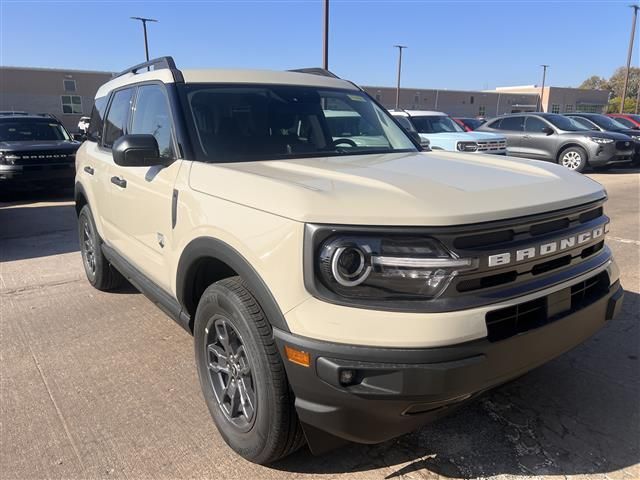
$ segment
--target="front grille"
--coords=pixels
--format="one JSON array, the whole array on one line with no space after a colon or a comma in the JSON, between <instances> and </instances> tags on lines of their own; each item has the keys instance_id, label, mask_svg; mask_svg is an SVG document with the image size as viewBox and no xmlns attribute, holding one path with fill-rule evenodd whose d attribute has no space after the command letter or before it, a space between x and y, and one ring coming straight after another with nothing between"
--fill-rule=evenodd
<instances>
[{"instance_id":1,"label":"front grille","mask_svg":"<svg viewBox=\"0 0 640 480\"><path fill-rule=\"evenodd\" d=\"M632 145L630 141L617 141L616 144L616 148L619 150L628 150L632 148Z\"/></svg>"},{"instance_id":2,"label":"front grille","mask_svg":"<svg viewBox=\"0 0 640 480\"><path fill-rule=\"evenodd\" d=\"M597 301L607 294L609 290L609 277L605 271L597 275L558 292L534 300L488 312L485 317L489 341L494 342L506 339L518 334L540 327L579 311Z\"/></svg>"},{"instance_id":3,"label":"front grille","mask_svg":"<svg viewBox=\"0 0 640 480\"><path fill-rule=\"evenodd\" d=\"M67 151L55 151L36 151L32 152L6 153L5 156L6 161L10 164L17 165L31 165L53 163L70 163L75 162L75 153Z\"/></svg>"},{"instance_id":4,"label":"front grille","mask_svg":"<svg viewBox=\"0 0 640 480\"><path fill-rule=\"evenodd\" d=\"M506 140L489 140L487 141L477 141L478 147L478 151L500 151L506 149Z\"/></svg>"}]
</instances>

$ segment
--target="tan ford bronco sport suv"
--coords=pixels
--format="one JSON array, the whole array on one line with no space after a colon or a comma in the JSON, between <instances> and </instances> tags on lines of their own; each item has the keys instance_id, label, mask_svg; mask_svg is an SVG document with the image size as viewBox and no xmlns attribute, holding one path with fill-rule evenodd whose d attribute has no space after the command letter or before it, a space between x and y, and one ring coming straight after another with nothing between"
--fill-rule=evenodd
<instances>
[{"instance_id":1,"label":"tan ford bronco sport suv","mask_svg":"<svg viewBox=\"0 0 640 480\"><path fill-rule=\"evenodd\" d=\"M82 257L89 282L99 290L111 290L126 278L194 336L195 358L205 401L222 436L237 453L254 462L269 463L296 450L306 441L315 454L349 441L374 444L410 432L489 389L525 373L583 342L617 314L623 294L617 267L604 240L609 220L602 209L607 196L600 184L563 167L542 162L454 152L425 152L382 107L356 86L325 71L285 72L225 70L178 70L169 56L127 70L98 89L88 135L77 155L76 199Z\"/></svg>"}]
</instances>

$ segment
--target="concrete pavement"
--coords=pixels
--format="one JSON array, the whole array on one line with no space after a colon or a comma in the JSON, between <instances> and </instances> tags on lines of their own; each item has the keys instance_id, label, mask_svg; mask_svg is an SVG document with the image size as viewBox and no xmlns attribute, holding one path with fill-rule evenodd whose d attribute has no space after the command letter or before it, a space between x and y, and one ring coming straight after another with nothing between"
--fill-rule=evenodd
<instances>
[{"instance_id":1,"label":"concrete pavement","mask_svg":"<svg viewBox=\"0 0 640 480\"><path fill-rule=\"evenodd\" d=\"M610 197L606 210L613 220L609 242L619 262L627 295L622 315L585 344L529 374L486 395L447 418L404 437L375 446L355 445L315 458L305 449L271 467L259 467L243 460L227 448L212 423L200 392L194 364L192 338L131 287L109 295L92 289L85 280L78 249L74 208L68 198L27 198L0 206L0 479L71 478L214 478L218 479L363 478L439 478L566 476L576 478L640 478L640 234L640 177L637 171L614 170L590 176L606 186Z\"/></svg>"}]
</instances>

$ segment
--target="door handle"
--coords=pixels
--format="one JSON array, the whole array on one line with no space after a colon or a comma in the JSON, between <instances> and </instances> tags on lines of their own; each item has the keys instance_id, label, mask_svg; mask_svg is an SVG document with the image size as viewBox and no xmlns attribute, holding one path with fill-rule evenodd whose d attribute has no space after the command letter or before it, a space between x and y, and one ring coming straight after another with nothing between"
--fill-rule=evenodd
<instances>
[{"instance_id":1,"label":"door handle","mask_svg":"<svg viewBox=\"0 0 640 480\"><path fill-rule=\"evenodd\" d=\"M90 175L94 175L94 170L93 168L89 166L85 166L84 169L84 171Z\"/></svg>"},{"instance_id":2,"label":"door handle","mask_svg":"<svg viewBox=\"0 0 640 480\"><path fill-rule=\"evenodd\" d=\"M122 188L126 188L127 184L126 180L122 178L117 176L113 176L112 178L111 176L111 183L112 183Z\"/></svg>"}]
</instances>

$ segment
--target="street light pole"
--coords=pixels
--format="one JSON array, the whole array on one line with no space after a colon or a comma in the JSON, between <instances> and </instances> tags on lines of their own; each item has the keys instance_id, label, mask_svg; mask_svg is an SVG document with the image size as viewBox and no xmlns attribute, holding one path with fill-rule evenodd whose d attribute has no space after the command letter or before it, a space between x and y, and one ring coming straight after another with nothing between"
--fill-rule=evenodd
<instances>
[{"instance_id":1,"label":"street light pole","mask_svg":"<svg viewBox=\"0 0 640 480\"><path fill-rule=\"evenodd\" d=\"M145 50L146 60L148 63L149 59L148 41L147 36L147 25L146 27L147 22L158 22L158 20L150 18L138 17L130 17L131 19L141 21L143 26L144 38Z\"/></svg>"},{"instance_id":2,"label":"street light pole","mask_svg":"<svg viewBox=\"0 0 640 480\"><path fill-rule=\"evenodd\" d=\"M629 44L625 79L622 94L620 108L620 114L624 113L624 105L627 91L630 69L634 39L637 15L639 7L638 5L630 5L630 7L634 9L633 14L632 25Z\"/></svg>"},{"instance_id":3,"label":"street light pole","mask_svg":"<svg viewBox=\"0 0 640 480\"><path fill-rule=\"evenodd\" d=\"M395 48L398 48L399 52L398 65L397 79L396 100L395 108L399 110L400 100L400 89L401 79L402 57L402 53L403 49L407 48L407 46L399 45L394 45Z\"/></svg>"},{"instance_id":4,"label":"street light pole","mask_svg":"<svg viewBox=\"0 0 640 480\"><path fill-rule=\"evenodd\" d=\"M328 51L329 19L329 0L323 0L324 6L324 12L323 35L323 69L328 70Z\"/></svg>"},{"instance_id":5,"label":"street light pole","mask_svg":"<svg viewBox=\"0 0 640 480\"><path fill-rule=\"evenodd\" d=\"M549 65L543 64L539 66L543 67L543 70L542 83L540 95L540 111L544 112L543 100L544 98L544 91L546 76L546 72Z\"/></svg>"}]
</instances>

